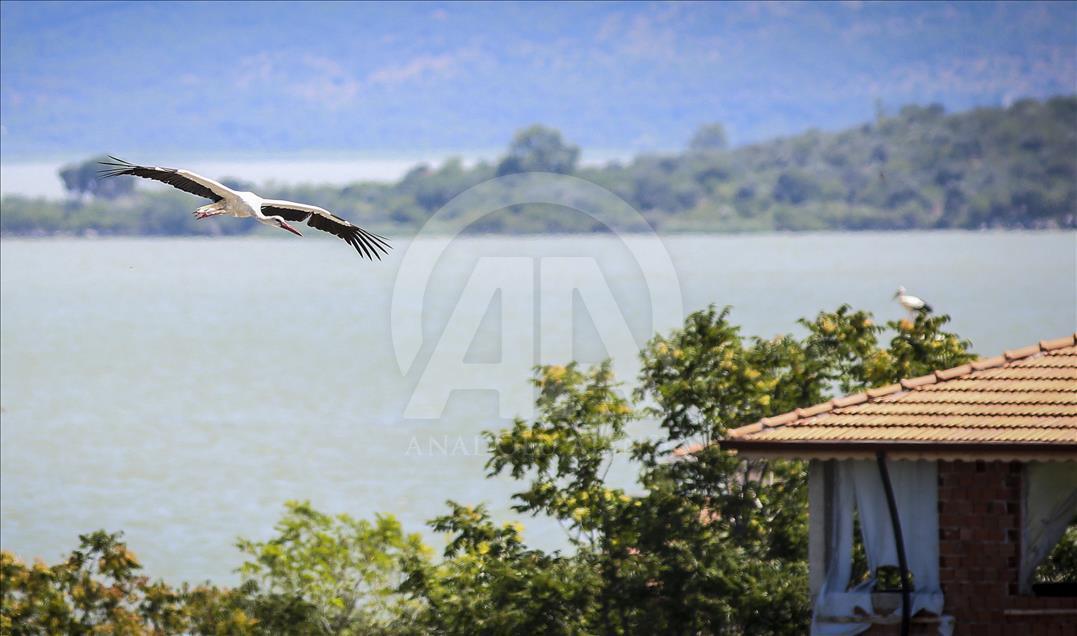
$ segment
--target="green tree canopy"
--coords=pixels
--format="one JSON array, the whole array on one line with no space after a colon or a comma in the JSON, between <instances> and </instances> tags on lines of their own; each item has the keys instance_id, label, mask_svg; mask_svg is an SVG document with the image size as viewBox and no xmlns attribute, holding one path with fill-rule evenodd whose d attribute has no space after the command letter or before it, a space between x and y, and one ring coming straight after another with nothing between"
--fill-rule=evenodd
<instances>
[{"instance_id":1,"label":"green tree canopy","mask_svg":"<svg viewBox=\"0 0 1077 636\"><path fill-rule=\"evenodd\" d=\"M59 175L63 182L66 190L74 195L100 197L106 199L114 199L131 193L134 189L134 178L125 176L101 179L98 175L100 168L99 161L108 160L107 156L98 156L79 163L66 165L60 169Z\"/></svg>"},{"instance_id":2,"label":"green tree canopy","mask_svg":"<svg viewBox=\"0 0 1077 636\"><path fill-rule=\"evenodd\" d=\"M245 634L704 634L753 635L804 634L808 629L806 466L801 462L739 458L713 444L731 428L798 407L970 361L969 342L946 330L947 317L921 314L914 319L877 324L870 313L843 306L800 321L802 335L783 334L770 338L744 337L729 308L709 307L688 316L681 328L654 337L641 352L642 368L633 392L624 391L606 363L587 367L574 363L536 368L537 416L485 434L488 444L487 478L510 478L516 485L511 507L521 516L553 519L566 531L567 551L529 548L521 521L495 522L486 506L448 502L448 510L429 524L446 542L440 559L388 515L365 521L319 513L306 503L289 502L273 539L238 543L248 560L241 569L245 583L234 589L151 584L117 536L101 532L82 537L82 546L60 565L25 565L5 551L0 557L3 579L0 631L4 633ZM1072 531L1039 574L1046 580L1077 580ZM608 471L615 463L635 469L635 484L613 483ZM654 434L632 437L631 430L648 421Z\"/></svg>"},{"instance_id":3,"label":"green tree canopy","mask_svg":"<svg viewBox=\"0 0 1077 636\"><path fill-rule=\"evenodd\" d=\"M718 151L727 149L728 145L728 141L725 129L720 123L713 123L701 127L695 132L689 144L689 149L695 151Z\"/></svg>"},{"instance_id":4,"label":"green tree canopy","mask_svg":"<svg viewBox=\"0 0 1077 636\"><path fill-rule=\"evenodd\" d=\"M497 166L497 175L536 171L569 174L574 172L580 151L579 147L565 142L558 130L540 125L533 125L516 133L506 155Z\"/></svg>"}]
</instances>

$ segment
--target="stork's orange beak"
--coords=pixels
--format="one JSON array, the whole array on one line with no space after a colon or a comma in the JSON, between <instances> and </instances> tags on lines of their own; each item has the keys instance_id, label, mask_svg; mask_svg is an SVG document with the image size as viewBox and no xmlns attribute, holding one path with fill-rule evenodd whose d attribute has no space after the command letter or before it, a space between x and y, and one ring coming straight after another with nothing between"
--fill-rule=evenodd
<instances>
[{"instance_id":1,"label":"stork's orange beak","mask_svg":"<svg viewBox=\"0 0 1077 636\"><path fill-rule=\"evenodd\" d=\"M281 221L281 228L291 232L299 236L303 236L300 232L285 222Z\"/></svg>"}]
</instances>

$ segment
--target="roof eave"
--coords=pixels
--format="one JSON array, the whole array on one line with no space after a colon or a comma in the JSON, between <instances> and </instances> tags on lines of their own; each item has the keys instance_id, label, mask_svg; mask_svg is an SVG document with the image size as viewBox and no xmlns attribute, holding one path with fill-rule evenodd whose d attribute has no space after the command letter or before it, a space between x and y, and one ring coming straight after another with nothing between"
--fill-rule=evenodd
<instances>
[{"instance_id":1,"label":"roof eave","mask_svg":"<svg viewBox=\"0 0 1077 636\"><path fill-rule=\"evenodd\" d=\"M728 439L717 442L721 448L732 450L745 457L803 459L855 459L873 457L881 450L893 459L1012 461L1077 461L1077 443L1013 442L978 443L947 442L883 441L862 440L856 441L768 440Z\"/></svg>"}]
</instances>

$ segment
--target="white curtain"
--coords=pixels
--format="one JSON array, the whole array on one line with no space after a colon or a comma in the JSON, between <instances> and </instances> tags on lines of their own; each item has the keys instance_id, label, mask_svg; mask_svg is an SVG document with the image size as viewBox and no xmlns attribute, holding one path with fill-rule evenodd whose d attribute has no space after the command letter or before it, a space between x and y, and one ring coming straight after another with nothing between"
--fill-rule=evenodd
<instances>
[{"instance_id":1,"label":"white curtain","mask_svg":"<svg viewBox=\"0 0 1077 636\"><path fill-rule=\"evenodd\" d=\"M874 614L871 595L875 582L874 577L848 590L852 561L854 507L858 509L863 541L871 574L881 566L898 566L897 550L887 501L877 463L870 460L847 460L838 462L834 487L828 495L832 512L830 534L826 539L830 556L825 579L815 604L811 634L831 636L850 636L868 630L871 624L840 622L826 619L854 618L859 613ZM902 530L908 567L912 577L911 614L923 609L941 616L944 598L939 585L938 558L937 462L887 462ZM948 635L952 629L952 623L942 622L939 628L940 634ZM900 620L900 609L884 619L887 623Z\"/></svg>"},{"instance_id":2,"label":"white curtain","mask_svg":"<svg viewBox=\"0 0 1077 636\"><path fill-rule=\"evenodd\" d=\"M1031 593L1032 578L1035 570L1048 555L1064 534L1069 523L1077 514L1077 462L1029 462L1025 467L1022 525L1022 551L1020 563L1019 580L1020 592L1026 594Z\"/></svg>"},{"instance_id":3,"label":"white curtain","mask_svg":"<svg viewBox=\"0 0 1077 636\"><path fill-rule=\"evenodd\" d=\"M861 624L826 622L827 617L853 617L857 608L869 613L873 610L869 587L859 586L847 592L852 566L853 524L853 512L855 505L855 487L851 473L853 461L837 462L833 487L826 494L831 513L828 535L825 540L829 558L826 568L826 575L815 603L811 631L812 635L842 636L858 634L868 629L871 625ZM811 510L811 515L825 512Z\"/></svg>"}]
</instances>

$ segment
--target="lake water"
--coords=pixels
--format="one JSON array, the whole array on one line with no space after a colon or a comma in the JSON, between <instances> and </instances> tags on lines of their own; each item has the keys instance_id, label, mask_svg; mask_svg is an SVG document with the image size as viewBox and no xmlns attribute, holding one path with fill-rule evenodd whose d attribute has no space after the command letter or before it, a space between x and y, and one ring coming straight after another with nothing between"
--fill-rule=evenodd
<instances>
[{"instance_id":1,"label":"lake water","mask_svg":"<svg viewBox=\"0 0 1077 636\"><path fill-rule=\"evenodd\" d=\"M734 305L733 318L752 336L795 331L795 319L846 302L889 320L904 314L891 297L899 283L953 317L952 327L986 355L1072 332L1077 324L1077 233L890 233L664 237L673 268L644 285L643 266L617 237L458 238L428 273L396 285L398 315L421 325L413 364L400 355L401 337L391 331L395 282L406 252L423 254L425 242L402 243L384 263L362 261L345 245L330 240L216 239L6 240L0 246L0 407L0 544L24 557L53 561L75 546L79 532L121 528L151 575L180 580L230 582L241 559L232 545L236 536L267 538L285 499L310 499L320 509L362 516L394 511L412 531L444 510L443 500L486 501L504 518L512 482L484 479L480 431L505 426L504 410L526 412L530 397L525 368L551 350L594 361L609 353L630 371L636 347L602 334L621 323L640 344L656 329L670 328L670 316L716 303ZM471 366L512 358L517 366L494 374L503 391L456 391L443 406L433 387L460 387L463 367L431 363L439 346ZM596 263L609 290L572 291L573 263ZM546 546L559 545L558 529L525 518L527 540ZM557 306L567 289L571 318L543 320L542 309ZM475 270L501 277L497 294L471 276ZM447 323L459 326L470 342L443 342Z\"/></svg>"}]
</instances>

